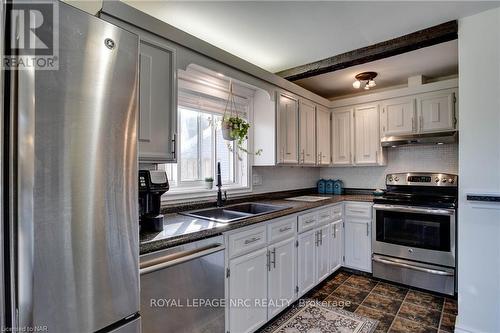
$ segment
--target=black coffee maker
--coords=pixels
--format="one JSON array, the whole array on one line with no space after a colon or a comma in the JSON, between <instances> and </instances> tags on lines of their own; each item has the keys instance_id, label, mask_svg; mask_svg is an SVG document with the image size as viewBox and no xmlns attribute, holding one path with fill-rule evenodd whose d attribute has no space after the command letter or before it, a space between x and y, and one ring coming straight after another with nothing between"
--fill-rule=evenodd
<instances>
[{"instance_id":1,"label":"black coffee maker","mask_svg":"<svg viewBox=\"0 0 500 333\"><path fill-rule=\"evenodd\" d=\"M161 197L165 192L169 190L169 185L166 172L161 170L139 170L139 219L142 230L157 231L163 231L163 216L160 211L161 207Z\"/></svg>"}]
</instances>

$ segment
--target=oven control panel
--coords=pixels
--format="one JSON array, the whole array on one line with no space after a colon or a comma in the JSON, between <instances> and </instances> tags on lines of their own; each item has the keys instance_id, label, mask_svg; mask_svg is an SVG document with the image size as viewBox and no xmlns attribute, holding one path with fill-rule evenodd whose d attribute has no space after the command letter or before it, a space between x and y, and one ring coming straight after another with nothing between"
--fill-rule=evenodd
<instances>
[{"instance_id":1,"label":"oven control panel","mask_svg":"<svg viewBox=\"0 0 500 333\"><path fill-rule=\"evenodd\" d=\"M437 186L458 187L458 176L453 174L437 173L397 173L395 174L388 174L386 177L386 185L400 185L423 186Z\"/></svg>"}]
</instances>

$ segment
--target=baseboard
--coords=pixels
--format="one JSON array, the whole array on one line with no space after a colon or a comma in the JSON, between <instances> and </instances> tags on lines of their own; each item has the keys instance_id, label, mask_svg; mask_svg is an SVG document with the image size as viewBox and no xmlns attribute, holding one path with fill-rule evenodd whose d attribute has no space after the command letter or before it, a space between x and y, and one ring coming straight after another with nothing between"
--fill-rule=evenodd
<instances>
[{"instance_id":1,"label":"baseboard","mask_svg":"<svg viewBox=\"0 0 500 333\"><path fill-rule=\"evenodd\" d=\"M485 333L487 332L483 332L471 329L472 328L465 328L461 327L456 324L455 323L455 328L454 332L457 333ZM456 323L459 323L459 314L456 318Z\"/></svg>"}]
</instances>

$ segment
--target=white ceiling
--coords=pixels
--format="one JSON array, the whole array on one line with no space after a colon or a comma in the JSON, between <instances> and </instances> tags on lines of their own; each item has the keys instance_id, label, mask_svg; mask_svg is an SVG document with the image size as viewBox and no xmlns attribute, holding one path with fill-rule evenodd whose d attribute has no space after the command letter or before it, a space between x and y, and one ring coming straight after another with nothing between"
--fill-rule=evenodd
<instances>
[{"instance_id":1,"label":"white ceiling","mask_svg":"<svg viewBox=\"0 0 500 333\"><path fill-rule=\"evenodd\" d=\"M424 48L387 58L308 78L295 81L295 83L326 98L333 98L347 95L369 93L385 88L407 84L408 77L421 74L431 79L454 75L458 74L458 40L452 41ZM374 88L367 91L361 89L356 89L352 87L355 75L367 71L376 71L378 75L375 80L378 85Z\"/></svg>"},{"instance_id":2,"label":"white ceiling","mask_svg":"<svg viewBox=\"0 0 500 333\"><path fill-rule=\"evenodd\" d=\"M279 71L325 58L406 34L451 20L470 15L491 8L500 6L500 1L438 1L424 2L412 1L318 2L302 1L298 2L242 1L224 1L218 2L196 1L153 1L123 0L132 6L248 61L272 72Z\"/></svg>"}]
</instances>

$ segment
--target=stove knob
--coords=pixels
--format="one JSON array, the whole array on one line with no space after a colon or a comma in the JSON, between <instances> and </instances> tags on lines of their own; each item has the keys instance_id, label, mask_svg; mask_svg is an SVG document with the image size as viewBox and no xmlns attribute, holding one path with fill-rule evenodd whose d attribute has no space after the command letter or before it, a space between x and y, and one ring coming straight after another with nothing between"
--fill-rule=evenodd
<instances>
[{"instance_id":1,"label":"stove knob","mask_svg":"<svg viewBox=\"0 0 500 333\"><path fill-rule=\"evenodd\" d=\"M443 183L446 183L447 181L446 177L445 179L444 177L442 180Z\"/></svg>"},{"instance_id":2,"label":"stove knob","mask_svg":"<svg viewBox=\"0 0 500 333\"><path fill-rule=\"evenodd\" d=\"M396 176L394 180L397 182L399 181L399 178L397 177Z\"/></svg>"},{"instance_id":3,"label":"stove knob","mask_svg":"<svg viewBox=\"0 0 500 333\"><path fill-rule=\"evenodd\" d=\"M389 177L389 181L392 182L393 181L393 177Z\"/></svg>"},{"instance_id":4,"label":"stove knob","mask_svg":"<svg viewBox=\"0 0 500 333\"><path fill-rule=\"evenodd\" d=\"M451 184L455 183L454 182L454 180L455 179L452 178L448 179L448 182Z\"/></svg>"},{"instance_id":5,"label":"stove knob","mask_svg":"<svg viewBox=\"0 0 500 333\"><path fill-rule=\"evenodd\" d=\"M438 183L439 182L439 178L435 178L435 182Z\"/></svg>"}]
</instances>

